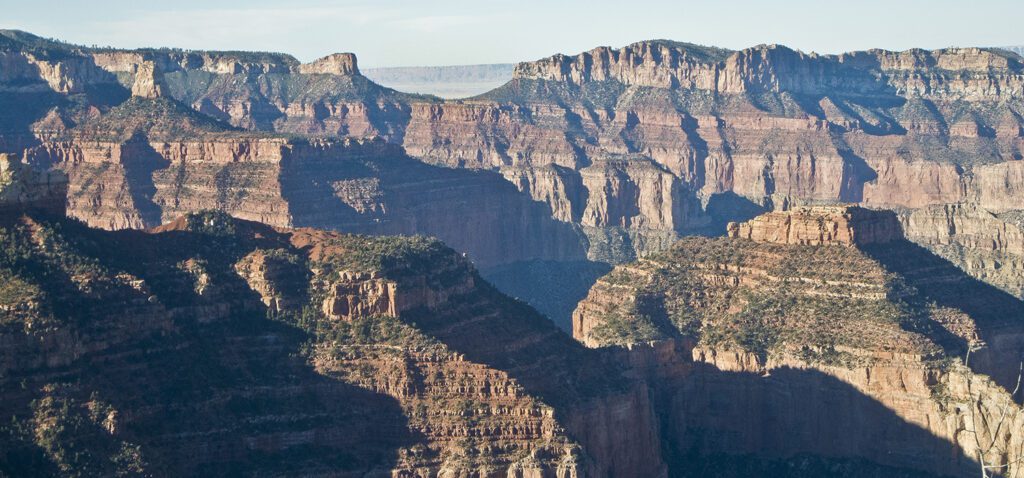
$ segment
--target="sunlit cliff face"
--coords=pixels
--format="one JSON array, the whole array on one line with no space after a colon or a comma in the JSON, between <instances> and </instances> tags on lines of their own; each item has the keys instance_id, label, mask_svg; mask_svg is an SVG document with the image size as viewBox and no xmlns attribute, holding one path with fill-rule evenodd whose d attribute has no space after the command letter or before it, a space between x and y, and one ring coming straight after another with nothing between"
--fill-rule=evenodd
<instances>
[{"instance_id":1,"label":"sunlit cliff face","mask_svg":"<svg viewBox=\"0 0 1024 478\"><path fill-rule=\"evenodd\" d=\"M984 49L870 51L831 56L762 45L737 52L660 40L519 64L508 84L474 98L454 102L389 90L363 77L352 54L334 54L304 65L288 55L253 52L89 49L6 32L0 36L0 252L0 412L13 419L0 432L0 471L18 477L36 469L61 474L314 474L422 476L738 476L849 471L854 476L970 476L986 465L1012 476L1022 455L1024 418L1012 392L1024 349L1020 219L1023 60L1009 53ZM485 277L546 313L500 293Z\"/></svg>"}]
</instances>

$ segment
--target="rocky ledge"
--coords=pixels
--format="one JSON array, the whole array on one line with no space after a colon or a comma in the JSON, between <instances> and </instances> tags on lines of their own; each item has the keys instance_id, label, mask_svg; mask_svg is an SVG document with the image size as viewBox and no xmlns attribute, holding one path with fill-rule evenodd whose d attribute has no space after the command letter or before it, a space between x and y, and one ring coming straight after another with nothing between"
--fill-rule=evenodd
<instances>
[{"instance_id":1,"label":"rocky ledge","mask_svg":"<svg viewBox=\"0 0 1024 478\"><path fill-rule=\"evenodd\" d=\"M903 239L900 223L895 213L884 211L874 211L854 206L834 206L830 207L798 207L787 211L766 213L746 222L740 223L732 222L727 225L727 235L731 238L749 239L758 242L798 245L841 245L850 246L886 243Z\"/></svg>"},{"instance_id":2,"label":"rocky ledge","mask_svg":"<svg viewBox=\"0 0 1024 478\"><path fill-rule=\"evenodd\" d=\"M572 56L560 54L536 61L520 63L514 68L514 78L565 82L579 86L586 83L613 80L627 85L712 91L725 94L769 92L789 92L799 94L826 94L837 89L857 90L861 94L880 94L890 87L902 87L926 96L951 93L975 98L991 94L1007 99L1020 99L1022 95L1024 61L1013 53L996 49L970 48L954 48L935 50L914 49L898 52L877 49L836 55L822 55L797 51L781 45L760 45L738 51L665 40L637 42L621 48L600 47ZM991 75L996 76L999 87L984 80Z\"/></svg>"},{"instance_id":3,"label":"rocky ledge","mask_svg":"<svg viewBox=\"0 0 1024 478\"><path fill-rule=\"evenodd\" d=\"M352 75L359 75L356 56L351 53L335 53L316 60L308 64L300 65L297 70L300 74L315 74Z\"/></svg>"},{"instance_id":4,"label":"rocky ledge","mask_svg":"<svg viewBox=\"0 0 1024 478\"><path fill-rule=\"evenodd\" d=\"M973 476L980 460L1012 475L1024 453L1024 413L1014 392L1024 358L1024 302L970 277L953 264L900 237L895 214L847 207L817 207L764 215L733 228L732 238L684 238L664 253L618 267L599 280L574 312L574 336L588 346L618 349L637 374L646 377L661 402L660 415L680 440L679 453L740 455L750 453L785 458L809 449L830 456L852 456L941 475ZM717 430L702 439L701 430Z\"/></svg>"},{"instance_id":5,"label":"rocky ledge","mask_svg":"<svg viewBox=\"0 0 1024 478\"><path fill-rule=\"evenodd\" d=\"M160 476L245 474L361 476L665 476L650 400L598 352L583 348L530 308L497 292L479 277L466 259L433 239L354 236L312 229L278 229L212 212L187 215L147 232L95 230L70 220L47 218L29 212L0 214L0 411L7 418L0 428L0 471L16 477L37 472Z\"/></svg>"}]
</instances>

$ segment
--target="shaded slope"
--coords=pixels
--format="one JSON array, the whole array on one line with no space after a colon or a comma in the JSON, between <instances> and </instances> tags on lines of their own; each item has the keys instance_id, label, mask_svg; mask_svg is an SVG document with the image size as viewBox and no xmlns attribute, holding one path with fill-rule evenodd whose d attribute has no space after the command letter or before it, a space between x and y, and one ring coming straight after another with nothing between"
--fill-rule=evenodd
<instances>
[{"instance_id":1,"label":"shaded slope","mask_svg":"<svg viewBox=\"0 0 1024 478\"><path fill-rule=\"evenodd\" d=\"M4 414L15 418L4 429L3 471L16 474L28 468L108 474L120 472L164 476L196 473L309 475L423 470L619 474L628 469L661 469L648 408L617 373L529 308L503 296L477 277L469 263L438 242L421 238L369 238L305 229L285 232L211 212L177 219L152 233L96 231L67 220L4 216L2 265L3 341L8 345L0 358ZM632 430L643 447L594 440L600 429ZM622 418L609 418L607 409L629 412Z\"/></svg>"},{"instance_id":2,"label":"shaded slope","mask_svg":"<svg viewBox=\"0 0 1024 478\"><path fill-rule=\"evenodd\" d=\"M1020 300L966 275L952 264L903 239L895 214L847 207L821 207L766 214L743 224L730 224L730 238L684 238L666 252L617 268L599 280L574 313L574 336L593 347L629 346L619 352L653 389L662 425L676 439L665 454L671 459L721 460L721 454L752 454L761 460L789 460L810 449L823 456L861 457L881 464L956 476L973 476L980 457L1010 473L1023 450L1018 424L1024 417L1013 391L1024 355L1024 305ZM991 437L992 449L975 442L974 435ZM968 347L974 350L968 363L964 363Z\"/></svg>"}]
</instances>

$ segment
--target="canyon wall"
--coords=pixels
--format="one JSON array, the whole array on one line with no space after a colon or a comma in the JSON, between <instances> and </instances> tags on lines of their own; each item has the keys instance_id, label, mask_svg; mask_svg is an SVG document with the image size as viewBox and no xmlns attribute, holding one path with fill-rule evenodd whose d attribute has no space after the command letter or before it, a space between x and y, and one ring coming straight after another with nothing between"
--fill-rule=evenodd
<instances>
[{"instance_id":1,"label":"canyon wall","mask_svg":"<svg viewBox=\"0 0 1024 478\"><path fill-rule=\"evenodd\" d=\"M288 55L268 53L98 50L47 41L21 32L6 31L4 37L8 92L25 102L25 94L38 99L3 137L8 151L17 152L108 112L138 85L137 96L168 97L204 115L247 130L313 136L382 137L423 162L451 168L489 169L499 172L523 194L547 206L550 217L587 235L586 254L592 261L621 262L664 248L685 233L724 234L726 224L767 210L822 203L855 203L874 208L916 209L964 203L998 214L1014 213L1024 141L1024 67L1019 56L1004 50L969 48L894 52L874 50L836 55L809 54L770 44L737 51L658 40L517 64L511 82L470 100L446 101L400 93L375 85L360 74L354 55L337 53L304 65ZM116 228L146 223L125 211L96 211L94 223ZM273 211L242 216L273 221L282 213L279 197ZM993 268L962 263L981 278L999 275ZM85 96L86 109L66 105L53 98ZM108 189L104 194L121 195L134 185Z\"/></svg>"},{"instance_id":2,"label":"canyon wall","mask_svg":"<svg viewBox=\"0 0 1024 478\"><path fill-rule=\"evenodd\" d=\"M0 210L8 213L24 210L39 211L60 216L64 216L66 212L66 204L68 181L67 177L59 171L45 171L34 168L23 162L22 158L18 158L8 154L0 154Z\"/></svg>"},{"instance_id":3,"label":"canyon wall","mask_svg":"<svg viewBox=\"0 0 1024 478\"><path fill-rule=\"evenodd\" d=\"M601 229L602 235L623 228L635 237L671 236L697 232L723 234L725 223L764 210L823 203L855 203L874 208L914 209L966 202L997 214L1017 209L1012 200L1023 143L1021 114L1024 86L1022 60L1010 52L984 49L910 50L901 53L876 50L838 55L807 54L776 45L733 51L666 41L649 41L617 49L603 47L574 56L561 55L518 65L511 82L485 95L464 101L414 105L402 143L410 154L428 162L453 167L499 169L522 190L549 204L558 218ZM616 261L665 247L670 241L617 242L592 238L592 257ZM649 167L664 179L650 182L628 171ZM609 156L618 158L616 167L607 167Z\"/></svg>"},{"instance_id":4,"label":"canyon wall","mask_svg":"<svg viewBox=\"0 0 1024 478\"><path fill-rule=\"evenodd\" d=\"M761 215L749 221L741 223L730 223L727 228L727 236L731 238L746 239L761 242L796 245L842 245L849 246L873 244L882 244L903 239L903 235L895 214L867 210L857 207L798 207L785 212L774 212Z\"/></svg>"},{"instance_id":5,"label":"canyon wall","mask_svg":"<svg viewBox=\"0 0 1024 478\"><path fill-rule=\"evenodd\" d=\"M622 361L648 379L663 424L679 456L759 454L782 459L806 452L829 457L861 457L880 464L952 476L974 476L982 461L1011 476L1024 449L1018 381L1024 356L1024 303L959 271L954 265L901 238L895 214L851 208L822 207L767 214L731 229L745 232L728 239L686 238L667 251L632 264L621 265L599 280L574 314L574 337L592 347L617 346ZM823 236L823 232L850 232Z\"/></svg>"},{"instance_id":6,"label":"canyon wall","mask_svg":"<svg viewBox=\"0 0 1024 478\"><path fill-rule=\"evenodd\" d=\"M186 474L274 473L293 477L314 474L422 476L666 476L655 418L646 389L635 388L602 353L583 348L532 309L500 294L479 278L469 261L436 240L345 235L322 230L273 228L211 212L181 217L150 231L99 231L65 219L44 219L25 211L0 216L0 232L5 246L0 254L0 344L1 408L10 419L0 429L0 470L17 476L31 470L167 476Z\"/></svg>"},{"instance_id":7,"label":"canyon wall","mask_svg":"<svg viewBox=\"0 0 1024 478\"><path fill-rule=\"evenodd\" d=\"M68 214L93 226L111 229L155 227L187 212L216 208L238 217L277 226L311 226L371 234L424 234L438 237L467 253L482 267L528 260L582 260L586 252L586 237L571 224L555 221L545 206L529 199L495 173L450 170L426 165L405 156L400 149L375 140L308 141L274 138L221 136L203 139L157 140L135 137L124 142L89 142L78 140L47 142L27 151L32 164L49 165L66 173L70 181Z\"/></svg>"},{"instance_id":8,"label":"canyon wall","mask_svg":"<svg viewBox=\"0 0 1024 478\"><path fill-rule=\"evenodd\" d=\"M354 55L338 53L304 65L287 55L273 53L95 49L49 41L21 32L3 31L0 42L4 72L0 80L0 100L10 107L0 114L0 149L68 172L70 212L90 224L111 229L153 226L186 211L213 208L276 225L308 225L377 234L434 234L470 255L488 273L522 277L552 261L593 270L593 262L622 263L666 248L688 234L727 234L727 224L766 211L820 204L852 203L871 208L898 210L908 235L979 278L1020 295L1014 272L1023 259L1014 249L972 239L922 217L948 207L1008 231L1015 231L1024 139L1021 58L1007 51L971 48L893 52L875 50L837 55L808 54L772 44L734 51L667 41L651 41L519 64L508 84L468 100L450 101L401 93L378 86L361 75ZM381 147L351 154L382 157L337 167L332 158L350 155L330 145L340 136L361 140L376 136L430 167L395 160L401 153ZM524 297L537 305L540 291ZM571 310L569 302L552 309Z\"/></svg>"}]
</instances>

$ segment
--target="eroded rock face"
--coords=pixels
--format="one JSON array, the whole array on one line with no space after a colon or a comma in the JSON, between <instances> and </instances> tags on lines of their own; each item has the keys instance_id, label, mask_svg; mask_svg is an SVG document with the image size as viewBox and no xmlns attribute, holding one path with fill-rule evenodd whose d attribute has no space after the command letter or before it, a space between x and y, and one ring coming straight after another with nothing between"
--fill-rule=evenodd
<instances>
[{"instance_id":1,"label":"eroded rock face","mask_svg":"<svg viewBox=\"0 0 1024 478\"><path fill-rule=\"evenodd\" d=\"M748 223L739 236L726 239L684 238L668 252L620 266L598 281L574 314L574 337L591 347L624 346L620 358L650 382L662 422L679 441L677 454L761 454L778 459L806 452L830 456L857 456L886 465L951 476L975 475L980 447L987 462L1013 467L1024 439L1018 431L996 432L996 422L1015 427L1023 412L1012 393L1024 358L1024 302L967 276L952 264L893 234L860 236L860 228L892 231L896 215L844 208L824 207L767 214ZM963 437L975 431L991 437L993 448ZM949 219L962 226L972 222L952 208ZM955 241L970 240L969 229L947 238ZM962 364L968 347L975 349L966 365ZM870 237L883 242L858 241L857 237ZM833 424L825 429L813 424L823 421ZM932 220L932 215L909 221Z\"/></svg>"},{"instance_id":2,"label":"eroded rock face","mask_svg":"<svg viewBox=\"0 0 1024 478\"><path fill-rule=\"evenodd\" d=\"M971 275L996 286L1018 297L1024 296L1024 286L1022 282L1024 263L1024 233L1016 213L995 214L977 205L965 204L952 204L918 209L900 216L909 239L924 246L957 265Z\"/></svg>"},{"instance_id":3,"label":"eroded rock face","mask_svg":"<svg viewBox=\"0 0 1024 478\"><path fill-rule=\"evenodd\" d=\"M300 65L298 71L304 74L322 74L345 75L354 75L359 74L356 57L351 53L336 53L316 60L312 63Z\"/></svg>"},{"instance_id":4,"label":"eroded rock face","mask_svg":"<svg viewBox=\"0 0 1024 478\"><path fill-rule=\"evenodd\" d=\"M779 244L802 245L840 245L849 246L875 244L882 244L903 239L896 214L883 211L873 211L858 207L836 206L834 207L799 207L788 211L767 213L747 222L741 223L729 223L727 230L727 237Z\"/></svg>"},{"instance_id":5,"label":"eroded rock face","mask_svg":"<svg viewBox=\"0 0 1024 478\"><path fill-rule=\"evenodd\" d=\"M18 427L0 438L6 452L0 459L3 470L46 469L164 475L208 473L212 470L306 476L313 474L424 476L667 476L660 452L658 428L646 387L636 387L598 352L582 348L540 315L482 282L469 262L437 241L420 238L371 238L310 229L276 229L213 212L182 217L149 232L92 230L72 221L0 215L0 232L7 243L0 260L3 288L0 369L0 408ZM15 258L54 273L74 271L67 284L50 283L10 268ZM345 296L346 309L320 307ZM46 435L55 427L76 432ZM62 454L70 446L83 453Z\"/></svg>"},{"instance_id":6,"label":"eroded rock face","mask_svg":"<svg viewBox=\"0 0 1024 478\"><path fill-rule=\"evenodd\" d=\"M111 229L155 227L185 213L215 208L242 218L277 226L311 226L372 234L428 234L441 238L469 254L482 267L524 260L578 260L586 257L586 237L571 224L554 220L547 208L522 194L495 173L462 172L428 166L406 157L399 149L379 141L299 141L280 138L242 137L221 134L202 139L149 140L135 136L126 141L89 142L78 140L47 142L29 151L34 164L49 165L66 172L70 180L68 214L91 225Z\"/></svg>"},{"instance_id":7,"label":"eroded rock face","mask_svg":"<svg viewBox=\"0 0 1024 478\"><path fill-rule=\"evenodd\" d=\"M65 214L66 209L65 204L68 187L68 178L59 171L51 171L39 170L23 162L20 158L7 154L0 154L0 212L9 213L24 210L42 211L61 216Z\"/></svg>"},{"instance_id":8,"label":"eroded rock face","mask_svg":"<svg viewBox=\"0 0 1024 478\"><path fill-rule=\"evenodd\" d=\"M704 90L730 94L767 91L785 91L808 94L826 94L839 89L851 89L866 94L883 92L886 88L896 88L912 95L939 97L954 94L973 99L992 97L1020 99L1024 84L1017 74L1022 64L1018 56L1001 51L972 48L954 48L930 51L917 49L900 52L873 50L836 55L807 54L778 45L762 45L738 51L662 40L636 43L619 49L601 47L575 56L557 55L538 61L518 64L513 74L518 78L565 82L581 85L587 82L613 80L627 85ZM869 76L868 71L882 72L885 76L880 79ZM971 76L959 77L950 71L965 71ZM988 81L988 74L999 78L994 84ZM926 72L922 77L908 74Z\"/></svg>"},{"instance_id":9,"label":"eroded rock face","mask_svg":"<svg viewBox=\"0 0 1024 478\"><path fill-rule=\"evenodd\" d=\"M18 152L104 114L137 84L144 95L171 98L209 117L249 130L305 135L378 136L405 149L410 156L438 166L497 170L523 193L547 206L549 217L585 231L588 258L622 262L662 248L681 235L698 232L722 234L726 223L761 211L824 203L854 203L875 208L920 208L958 203L976 204L995 213L1015 211L1022 153L1021 62L1007 51L972 49L870 51L836 55L806 54L775 45L732 51L666 41L642 42L619 49L600 48L574 56L559 56L519 65L511 83L473 99L443 102L382 89L362 77L351 54L333 54L303 66L287 55L259 53L152 51L99 51L37 39L52 56L26 57L24 33L7 32L5 81L23 93L79 95L87 84L106 92L90 110L63 110L52 99L25 104L52 105L38 111L25 107L27 121L3 136L0 148ZM116 228L152 224L128 211L104 211L95 196L85 208L95 209L93 223ZM375 186L369 181L341 185L358 211L369 210ZM273 211L252 211L240 217L280 222L282 203L269 196L260 199ZM138 187L133 180L102 193L122 198ZM189 186L194 191L214 189L206 180ZM80 146L91 148L88 136Z\"/></svg>"},{"instance_id":10,"label":"eroded rock face","mask_svg":"<svg viewBox=\"0 0 1024 478\"><path fill-rule=\"evenodd\" d=\"M549 202L559 218L572 217L573 211L635 211L629 235L651 227L665 235L699 232L718 232L737 207L741 210L783 209L803 204L854 203L877 208L916 208L962 202L977 203L996 213L1013 209L1017 159L1021 157L1022 64L1010 53L980 49L891 52L876 50L834 56L799 53L781 46L760 46L736 52L667 41L651 41L614 49L604 47L573 56L561 55L517 66L514 80L499 89L471 100L414 106L402 143L413 156L445 166L514 169L512 178L519 188ZM676 221L665 221L651 212L678 209L678 196L666 194L664 181L638 184L639 193L623 195L616 186L623 169L599 166L609 154L632 158L638 168L652 163L679 194L704 206ZM621 227L621 216L599 213L579 216L579 224L611 230ZM621 258L648 250L634 244ZM550 192L571 187L579 192L555 195ZM551 166L563 168L556 178L545 170Z\"/></svg>"},{"instance_id":11,"label":"eroded rock face","mask_svg":"<svg viewBox=\"0 0 1024 478\"><path fill-rule=\"evenodd\" d=\"M154 62L141 62L135 71L135 77L131 92L133 96L145 98L159 98L167 95L163 74Z\"/></svg>"}]
</instances>

